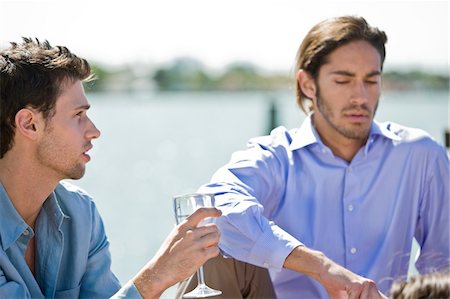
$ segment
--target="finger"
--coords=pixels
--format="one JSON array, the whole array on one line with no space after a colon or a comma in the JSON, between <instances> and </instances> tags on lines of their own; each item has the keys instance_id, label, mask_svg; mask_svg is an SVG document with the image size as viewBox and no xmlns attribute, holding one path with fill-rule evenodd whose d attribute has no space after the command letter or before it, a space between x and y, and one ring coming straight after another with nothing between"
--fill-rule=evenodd
<instances>
[{"instance_id":1,"label":"finger","mask_svg":"<svg viewBox=\"0 0 450 299\"><path fill-rule=\"evenodd\" d=\"M347 292L342 290L341 291L337 291L331 292L329 294L329 298L332 299L347 299L349 298Z\"/></svg>"},{"instance_id":2,"label":"finger","mask_svg":"<svg viewBox=\"0 0 450 299\"><path fill-rule=\"evenodd\" d=\"M376 297L373 297L373 293L371 289L372 289L370 285L371 284L364 283L363 286L360 296L360 298L374 298Z\"/></svg>"},{"instance_id":3,"label":"finger","mask_svg":"<svg viewBox=\"0 0 450 299\"><path fill-rule=\"evenodd\" d=\"M201 236L206 235L212 233L219 233L219 230L216 224L206 224L208 225L198 227L191 229L196 235Z\"/></svg>"},{"instance_id":4,"label":"finger","mask_svg":"<svg viewBox=\"0 0 450 299\"><path fill-rule=\"evenodd\" d=\"M191 245L189 246L195 246L198 248L202 247L206 247L218 244L220 237L220 233L216 225L212 224L204 227L200 227L194 228L188 226L183 223L178 229L178 234L176 238L177 240L182 239L184 240L183 243L189 242Z\"/></svg>"},{"instance_id":5,"label":"finger","mask_svg":"<svg viewBox=\"0 0 450 299\"><path fill-rule=\"evenodd\" d=\"M384 298L384 297L379 291L376 286L376 284L372 281L366 281L363 286L363 291L361 295L361 298Z\"/></svg>"},{"instance_id":6,"label":"finger","mask_svg":"<svg viewBox=\"0 0 450 299\"><path fill-rule=\"evenodd\" d=\"M362 298L366 299L368 297L364 297L363 298L362 293L364 289L364 283L355 283L351 285L349 290L347 291L348 295L348 299L357 299Z\"/></svg>"},{"instance_id":7,"label":"finger","mask_svg":"<svg viewBox=\"0 0 450 299\"><path fill-rule=\"evenodd\" d=\"M221 211L213 207L203 207L198 209L192 214L185 219L189 226L196 227L203 219L211 217L218 217L221 215Z\"/></svg>"},{"instance_id":8,"label":"finger","mask_svg":"<svg viewBox=\"0 0 450 299\"><path fill-rule=\"evenodd\" d=\"M220 237L220 233L217 227L213 226L211 227L203 227L197 228L194 230L192 230L193 237L201 246L206 247L217 245L219 241Z\"/></svg>"},{"instance_id":9,"label":"finger","mask_svg":"<svg viewBox=\"0 0 450 299\"><path fill-rule=\"evenodd\" d=\"M355 291L357 290L352 289L348 291L348 299L355 299L364 298L366 297L361 297L359 296L359 292Z\"/></svg>"},{"instance_id":10,"label":"finger","mask_svg":"<svg viewBox=\"0 0 450 299\"><path fill-rule=\"evenodd\" d=\"M204 254L207 260L211 258L215 257L219 255L220 251L218 247L209 247L204 249Z\"/></svg>"},{"instance_id":11,"label":"finger","mask_svg":"<svg viewBox=\"0 0 450 299\"><path fill-rule=\"evenodd\" d=\"M220 236L220 234L218 233L212 233L202 237L199 241L203 247L207 247L216 246L219 244Z\"/></svg>"}]
</instances>

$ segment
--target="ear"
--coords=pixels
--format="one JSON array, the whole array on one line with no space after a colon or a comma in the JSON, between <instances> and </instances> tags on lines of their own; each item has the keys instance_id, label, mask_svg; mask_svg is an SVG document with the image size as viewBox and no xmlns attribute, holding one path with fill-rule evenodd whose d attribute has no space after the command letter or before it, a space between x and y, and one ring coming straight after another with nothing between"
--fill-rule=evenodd
<instances>
[{"instance_id":1,"label":"ear","mask_svg":"<svg viewBox=\"0 0 450 299\"><path fill-rule=\"evenodd\" d=\"M38 129L40 126L40 120L38 112L28 108L23 108L17 112L15 119L16 130L16 134L19 133L29 139L36 140L38 136Z\"/></svg>"},{"instance_id":2,"label":"ear","mask_svg":"<svg viewBox=\"0 0 450 299\"><path fill-rule=\"evenodd\" d=\"M299 86L301 90L309 99L314 100L315 100L316 94L316 85L315 81L310 74L302 69L300 69L297 74L297 79Z\"/></svg>"}]
</instances>

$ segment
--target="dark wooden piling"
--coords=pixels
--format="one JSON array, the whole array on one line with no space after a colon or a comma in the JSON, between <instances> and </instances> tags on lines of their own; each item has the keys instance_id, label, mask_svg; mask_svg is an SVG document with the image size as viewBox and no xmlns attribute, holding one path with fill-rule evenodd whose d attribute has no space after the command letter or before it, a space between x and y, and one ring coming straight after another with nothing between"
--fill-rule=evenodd
<instances>
[{"instance_id":1,"label":"dark wooden piling","mask_svg":"<svg viewBox=\"0 0 450 299\"><path fill-rule=\"evenodd\" d=\"M279 120L278 109L276 104L276 100L272 99L270 102L270 105L268 115L268 123L266 133L269 134L275 128L281 124L279 124Z\"/></svg>"},{"instance_id":2,"label":"dark wooden piling","mask_svg":"<svg viewBox=\"0 0 450 299\"><path fill-rule=\"evenodd\" d=\"M445 144L446 148L450 148L450 129L446 129L445 132Z\"/></svg>"}]
</instances>

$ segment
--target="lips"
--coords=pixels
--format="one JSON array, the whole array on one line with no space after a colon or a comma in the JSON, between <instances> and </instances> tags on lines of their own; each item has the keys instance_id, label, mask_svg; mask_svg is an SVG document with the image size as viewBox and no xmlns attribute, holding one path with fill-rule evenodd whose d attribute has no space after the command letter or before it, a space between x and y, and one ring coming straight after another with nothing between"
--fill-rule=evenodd
<instances>
[{"instance_id":1,"label":"lips","mask_svg":"<svg viewBox=\"0 0 450 299\"><path fill-rule=\"evenodd\" d=\"M344 113L344 117L345 117L352 122L364 122L370 119L370 114L366 111L348 111Z\"/></svg>"},{"instance_id":2,"label":"lips","mask_svg":"<svg viewBox=\"0 0 450 299\"><path fill-rule=\"evenodd\" d=\"M84 153L83 155L82 153L83 159L87 162L89 162L91 158L90 157L90 156Z\"/></svg>"},{"instance_id":3,"label":"lips","mask_svg":"<svg viewBox=\"0 0 450 299\"><path fill-rule=\"evenodd\" d=\"M92 144L89 144L86 149L85 152L82 153L83 158L87 161L85 162L89 162L91 158L90 157L87 153L88 151L92 149L93 145L92 147Z\"/></svg>"}]
</instances>

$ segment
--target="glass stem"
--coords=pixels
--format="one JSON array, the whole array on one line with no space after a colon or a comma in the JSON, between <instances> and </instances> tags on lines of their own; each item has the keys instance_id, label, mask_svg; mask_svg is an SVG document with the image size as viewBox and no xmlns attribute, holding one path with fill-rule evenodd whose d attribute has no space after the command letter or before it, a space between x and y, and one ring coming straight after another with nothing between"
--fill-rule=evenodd
<instances>
[{"instance_id":1,"label":"glass stem","mask_svg":"<svg viewBox=\"0 0 450 299\"><path fill-rule=\"evenodd\" d=\"M204 280L204 275L203 266L202 266L198 269L197 274L198 284L201 285L205 285Z\"/></svg>"}]
</instances>

